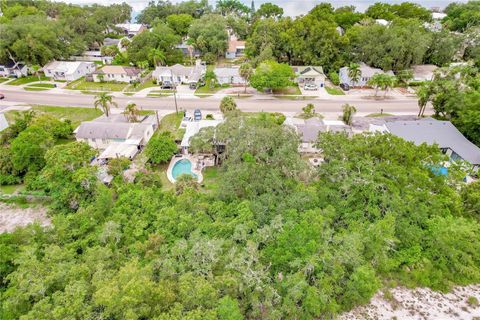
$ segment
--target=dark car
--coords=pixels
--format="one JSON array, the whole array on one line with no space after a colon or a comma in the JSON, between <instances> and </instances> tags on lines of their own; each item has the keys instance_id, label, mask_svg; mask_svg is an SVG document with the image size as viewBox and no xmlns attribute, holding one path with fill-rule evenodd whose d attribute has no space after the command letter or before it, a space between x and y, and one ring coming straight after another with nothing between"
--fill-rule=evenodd
<instances>
[{"instance_id":1,"label":"dark car","mask_svg":"<svg viewBox=\"0 0 480 320\"><path fill-rule=\"evenodd\" d=\"M189 88L192 90L196 90L197 88L197 84L195 83L190 83Z\"/></svg>"},{"instance_id":2,"label":"dark car","mask_svg":"<svg viewBox=\"0 0 480 320\"><path fill-rule=\"evenodd\" d=\"M350 90L350 86L349 85L345 83L341 83L340 86L341 89L345 91L349 91Z\"/></svg>"},{"instance_id":3,"label":"dark car","mask_svg":"<svg viewBox=\"0 0 480 320\"><path fill-rule=\"evenodd\" d=\"M174 87L173 83L168 81L164 81L161 86L162 89L174 89Z\"/></svg>"},{"instance_id":4,"label":"dark car","mask_svg":"<svg viewBox=\"0 0 480 320\"><path fill-rule=\"evenodd\" d=\"M0 94L0 100L4 99L5 97L5 95L1 93Z\"/></svg>"}]
</instances>

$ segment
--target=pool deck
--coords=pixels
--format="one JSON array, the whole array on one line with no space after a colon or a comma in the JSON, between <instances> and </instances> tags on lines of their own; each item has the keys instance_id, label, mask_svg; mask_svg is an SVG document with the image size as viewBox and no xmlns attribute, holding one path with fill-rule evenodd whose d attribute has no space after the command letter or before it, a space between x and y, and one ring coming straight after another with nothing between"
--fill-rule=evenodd
<instances>
[{"instance_id":1,"label":"pool deck","mask_svg":"<svg viewBox=\"0 0 480 320\"><path fill-rule=\"evenodd\" d=\"M175 183L176 181L173 177L172 173L174 165L179 161L186 159L190 161L192 165L191 171L195 174L196 174L198 179L197 182L200 183L203 181L203 175L201 171L196 169L198 160L194 157L190 155L182 155L182 157L173 157L171 160L167 170L167 177L170 182Z\"/></svg>"}]
</instances>

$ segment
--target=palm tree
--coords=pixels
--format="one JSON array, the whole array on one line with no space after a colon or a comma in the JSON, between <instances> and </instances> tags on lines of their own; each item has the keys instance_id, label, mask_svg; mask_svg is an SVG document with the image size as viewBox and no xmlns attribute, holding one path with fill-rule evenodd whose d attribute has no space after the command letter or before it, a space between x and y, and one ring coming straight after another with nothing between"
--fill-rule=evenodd
<instances>
[{"instance_id":1,"label":"palm tree","mask_svg":"<svg viewBox=\"0 0 480 320\"><path fill-rule=\"evenodd\" d=\"M247 92L247 88L249 80L253 73L253 69L250 63L246 62L241 65L239 69L239 72L241 76L245 81L245 85L244 92L245 94Z\"/></svg>"},{"instance_id":2,"label":"palm tree","mask_svg":"<svg viewBox=\"0 0 480 320\"><path fill-rule=\"evenodd\" d=\"M139 111L136 104L132 102L129 102L125 108L124 113L126 115L129 122L138 122L138 119Z\"/></svg>"},{"instance_id":3,"label":"palm tree","mask_svg":"<svg viewBox=\"0 0 480 320\"><path fill-rule=\"evenodd\" d=\"M357 111L357 110L354 106L347 104L346 104L342 106L343 115L342 116L342 120L343 120L345 124L350 125L352 124L353 116Z\"/></svg>"},{"instance_id":4,"label":"palm tree","mask_svg":"<svg viewBox=\"0 0 480 320\"><path fill-rule=\"evenodd\" d=\"M37 76L39 81L41 80L40 77L39 70L40 72L41 67L38 65L33 65L32 64L31 69L36 76Z\"/></svg>"},{"instance_id":5,"label":"palm tree","mask_svg":"<svg viewBox=\"0 0 480 320\"><path fill-rule=\"evenodd\" d=\"M103 92L97 95L94 103L95 109L96 109L100 108L108 118L109 114L110 116L110 108L111 106L118 107L117 103L113 101L113 96L112 96L105 92Z\"/></svg>"},{"instance_id":6,"label":"palm tree","mask_svg":"<svg viewBox=\"0 0 480 320\"><path fill-rule=\"evenodd\" d=\"M351 63L349 67L348 75L352 82L352 85L355 86L358 82L360 79L362 75L362 72L360 68L360 65L356 63Z\"/></svg>"},{"instance_id":7,"label":"palm tree","mask_svg":"<svg viewBox=\"0 0 480 320\"><path fill-rule=\"evenodd\" d=\"M154 67L165 64L165 62L166 58L164 52L159 49L155 48L151 48L148 54L148 55L149 60L152 62Z\"/></svg>"},{"instance_id":8,"label":"palm tree","mask_svg":"<svg viewBox=\"0 0 480 320\"><path fill-rule=\"evenodd\" d=\"M420 86L416 92L416 94L418 98L418 102L419 110L418 117L423 117L426 107L431 98L431 93L430 88L426 85L422 85L424 86Z\"/></svg>"},{"instance_id":9,"label":"palm tree","mask_svg":"<svg viewBox=\"0 0 480 320\"><path fill-rule=\"evenodd\" d=\"M386 74L385 80L383 84L384 94L384 99L386 98L387 94L387 93L390 89L394 88L397 82L397 78L395 76L387 75Z\"/></svg>"}]
</instances>

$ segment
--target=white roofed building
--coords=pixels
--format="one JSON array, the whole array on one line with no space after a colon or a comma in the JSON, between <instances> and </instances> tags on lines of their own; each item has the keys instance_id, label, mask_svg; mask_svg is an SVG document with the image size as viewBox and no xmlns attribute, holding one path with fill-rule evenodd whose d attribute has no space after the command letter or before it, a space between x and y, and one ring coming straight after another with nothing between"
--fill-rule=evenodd
<instances>
[{"instance_id":1,"label":"white roofed building","mask_svg":"<svg viewBox=\"0 0 480 320\"><path fill-rule=\"evenodd\" d=\"M46 76L55 79L53 80L74 81L91 73L95 71L96 67L93 62L79 61L52 61L43 67L43 70Z\"/></svg>"}]
</instances>

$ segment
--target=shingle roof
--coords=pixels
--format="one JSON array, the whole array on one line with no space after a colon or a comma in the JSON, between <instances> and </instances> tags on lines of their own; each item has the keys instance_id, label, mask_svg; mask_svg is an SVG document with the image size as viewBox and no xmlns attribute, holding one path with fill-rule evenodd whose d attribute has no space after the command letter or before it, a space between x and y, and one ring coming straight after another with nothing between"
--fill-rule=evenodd
<instances>
[{"instance_id":1,"label":"shingle roof","mask_svg":"<svg viewBox=\"0 0 480 320\"><path fill-rule=\"evenodd\" d=\"M51 70L55 72L63 72L66 74L73 74L80 66L85 65L89 65L94 66L94 62L73 61L53 61L45 65L43 69L46 70Z\"/></svg>"},{"instance_id":2,"label":"shingle roof","mask_svg":"<svg viewBox=\"0 0 480 320\"><path fill-rule=\"evenodd\" d=\"M124 74L130 76L136 76L140 74L141 70L137 68L133 67L119 66L104 66L104 67L94 72L94 74Z\"/></svg>"},{"instance_id":3,"label":"shingle roof","mask_svg":"<svg viewBox=\"0 0 480 320\"><path fill-rule=\"evenodd\" d=\"M152 126L150 124L136 123L116 123L104 122L91 121L87 122L82 122L76 131L76 137L82 139L127 139L142 138L144 133L147 128Z\"/></svg>"},{"instance_id":4,"label":"shingle roof","mask_svg":"<svg viewBox=\"0 0 480 320\"><path fill-rule=\"evenodd\" d=\"M297 76L301 75L305 75L308 74L313 76L316 75L324 75L323 68L320 66L293 66L292 68L294 72L295 72Z\"/></svg>"},{"instance_id":5,"label":"shingle roof","mask_svg":"<svg viewBox=\"0 0 480 320\"><path fill-rule=\"evenodd\" d=\"M430 145L434 144L438 144L440 148L448 148L452 150L463 159L475 165L480 163L480 148L475 145L464 137L452 123L448 121L439 121L431 119L430 120L414 121L405 121L387 122L386 126L391 133L404 139L412 142L418 145L425 143Z\"/></svg>"},{"instance_id":6,"label":"shingle roof","mask_svg":"<svg viewBox=\"0 0 480 320\"><path fill-rule=\"evenodd\" d=\"M215 68L214 71L217 77L238 77L240 76L239 69L240 68Z\"/></svg>"}]
</instances>

